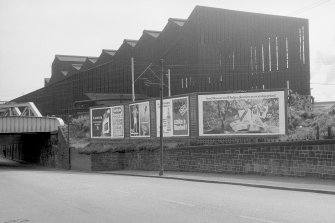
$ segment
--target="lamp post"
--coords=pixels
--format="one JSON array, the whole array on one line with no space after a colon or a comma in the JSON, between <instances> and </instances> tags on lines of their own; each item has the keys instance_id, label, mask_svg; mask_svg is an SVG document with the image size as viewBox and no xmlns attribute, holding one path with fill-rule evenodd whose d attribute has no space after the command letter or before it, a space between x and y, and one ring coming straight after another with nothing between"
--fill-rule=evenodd
<instances>
[{"instance_id":1,"label":"lamp post","mask_svg":"<svg viewBox=\"0 0 335 223\"><path fill-rule=\"evenodd\" d=\"M161 89L160 96L160 167L159 176L162 176L164 174L163 161L163 64L164 60L162 59L160 60L161 64L161 78L160 91Z\"/></svg>"},{"instance_id":2,"label":"lamp post","mask_svg":"<svg viewBox=\"0 0 335 223\"><path fill-rule=\"evenodd\" d=\"M70 110L68 107L67 112L68 112L67 117L68 123L67 128L68 132L67 132L68 148L68 160L69 158L68 162L69 161L68 165L69 163L69 169L71 169L71 154L70 139L70 118L71 120L70 114Z\"/></svg>"}]
</instances>

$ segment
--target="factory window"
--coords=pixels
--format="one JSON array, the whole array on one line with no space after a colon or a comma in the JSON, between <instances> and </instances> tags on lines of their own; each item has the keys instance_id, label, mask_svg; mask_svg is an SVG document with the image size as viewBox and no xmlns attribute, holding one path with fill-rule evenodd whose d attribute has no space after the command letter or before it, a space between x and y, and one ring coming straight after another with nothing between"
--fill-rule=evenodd
<instances>
[{"instance_id":1,"label":"factory window","mask_svg":"<svg viewBox=\"0 0 335 223\"><path fill-rule=\"evenodd\" d=\"M278 60L278 39L276 36L276 65L277 71L279 69Z\"/></svg>"},{"instance_id":2,"label":"factory window","mask_svg":"<svg viewBox=\"0 0 335 223\"><path fill-rule=\"evenodd\" d=\"M272 68L271 57L271 41L270 43L271 39L269 37L269 70L270 72Z\"/></svg>"},{"instance_id":3,"label":"factory window","mask_svg":"<svg viewBox=\"0 0 335 223\"><path fill-rule=\"evenodd\" d=\"M264 67L265 69L264 64L264 52L263 43L262 45L262 71L264 74Z\"/></svg>"},{"instance_id":4,"label":"factory window","mask_svg":"<svg viewBox=\"0 0 335 223\"><path fill-rule=\"evenodd\" d=\"M304 25L302 28L302 56L303 64L305 64L305 48L304 33Z\"/></svg>"},{"instance_id":5,"label":"factory window","mask_svg":"<svg viewBox=\"0 0 335 223\"><path fill-rule=\"evenodd\" d=\"M253 76L253 48L251 45L250 50L250 59L251 73Z\"/></svg>"},{"instance_id":6,"label":"factory window","mask_svg":"<svg viewBox=\"0 0 335 223\"><path fill-rule=\"evenodd\" d=\"M302 46L301 48L302 40L301 34L301 30L299 27L299 57L301 61L302 57Z\"/></svg>"},{"instance_id":7,"label":"factory window","mask_svg":"<svg viewBox=\"0 0 335 223\"><path fill-rule=\"evenodd\" d=\"M257 73L258 68L257 65L257 54L256 45L254 48L254 58L255 72Z\"/></svg>"},{"instance_id":8,"label":"factory window","mask_svg":"<svg viewBox=\"0 0 335 223\"><path fill-rule=\"evenodd\" d=\"M288 40L286 36L286 68L288 68Z\"/></svg>"}]
</instances>

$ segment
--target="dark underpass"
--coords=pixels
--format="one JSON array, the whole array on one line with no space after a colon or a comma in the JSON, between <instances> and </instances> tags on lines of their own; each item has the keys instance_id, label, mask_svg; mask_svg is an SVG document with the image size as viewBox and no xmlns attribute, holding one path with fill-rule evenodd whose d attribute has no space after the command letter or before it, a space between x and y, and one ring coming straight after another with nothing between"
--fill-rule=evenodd
<instances>
[{"instance_id":1,"label":"dark underpass","mask_svg":"<svg viewBox=\"0 0 335 223\"><path fill-rule=\"evenodd\" d=\"M49 133L24 133L22 134L0 134L0 155L8 159L19 161L23 161L31 163L40 163L43 155L48 148L52 149L51 148L57 138L55 134Z\"/></svg>"}]
</instances>

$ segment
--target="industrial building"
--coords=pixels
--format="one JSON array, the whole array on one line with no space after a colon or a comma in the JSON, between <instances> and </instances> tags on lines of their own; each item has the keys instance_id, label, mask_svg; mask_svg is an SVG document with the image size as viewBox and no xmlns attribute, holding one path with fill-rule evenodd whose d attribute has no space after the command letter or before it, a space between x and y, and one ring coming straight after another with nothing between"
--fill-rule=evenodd
<instances>
[{"instance_id":1,"label":"industrial building","mask_svg":"<svg viewBox=\"0 0 335 223\"><path fill-rule=\"evenodd\" d=\"M289 87L292 91L304 95L310 95L309 27L307 19L237 11L200 6L196 6L187 19L180 19L170 18L162 31L144 30L139 40L131 40L125 39L117 51L104 49L99 57L56 55L52 65L52 71L51 78L46 78L44 87L35 91L13 100L17 102L34 102L43 115L62 115L82 109L87 111L87 106L99 104L113 104L131 100L132 86L132 67L131 58L134 58L133 69L135 81L135 91L136 99L141 99L159 96L159 79L162 69L164 73L170 72L171 82L171 95L176 95L193 92L234 91L244 91L260 89L272 89ZM169 94L166 86L164 94Z\"/></svg>"}]
</instances>

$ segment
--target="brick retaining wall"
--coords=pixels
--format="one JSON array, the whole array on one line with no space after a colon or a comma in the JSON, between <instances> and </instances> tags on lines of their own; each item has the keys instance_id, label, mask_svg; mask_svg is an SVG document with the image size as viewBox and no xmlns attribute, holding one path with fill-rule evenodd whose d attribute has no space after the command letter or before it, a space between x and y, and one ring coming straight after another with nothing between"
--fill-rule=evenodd
<instances>
[{"instance_id":1,"label":"brick retaining wall","mask_svg":"<svg viewBox=\"0 0 335 223\"><path fill-rule=\"evenodd\" d=\"M171 149L165 150L164 157L164 170L207 172L243 174L277 175L290 176L311 176L335 179L335 140L323 140L321 141L293 142L263 143L236 145L226 145L204 146ZM118 170L122 169L145 170L159 170L159 150L140 150L142 151L122 152L91 154L92 170Z\"/></svg>"}]
</instances>

